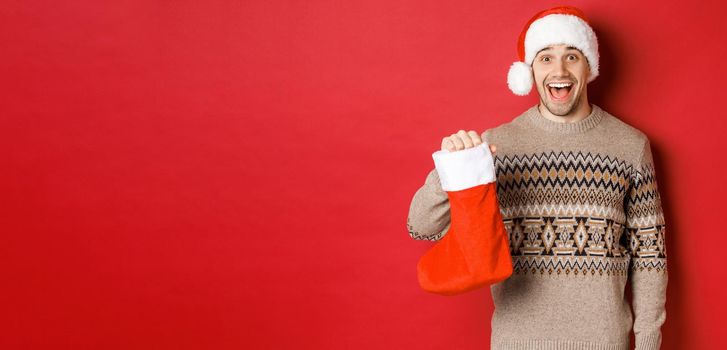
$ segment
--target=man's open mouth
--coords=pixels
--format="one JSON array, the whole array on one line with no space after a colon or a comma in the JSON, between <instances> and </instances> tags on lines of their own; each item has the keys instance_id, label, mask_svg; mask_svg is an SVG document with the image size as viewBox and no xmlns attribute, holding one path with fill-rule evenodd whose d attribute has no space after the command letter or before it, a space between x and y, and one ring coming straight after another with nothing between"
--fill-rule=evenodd
<instances>
[{"instance_id":1,"label":"man's open mouth","mask_svg":"<svg viewBox=\"0 0 727 350\"><path fill-rule=\"evenodd\" d=\"M552 82L547 84L548 89L552 100L559 102L564 101L568 99L573 86L573 82Z\"/></svg>"}]
</instances>

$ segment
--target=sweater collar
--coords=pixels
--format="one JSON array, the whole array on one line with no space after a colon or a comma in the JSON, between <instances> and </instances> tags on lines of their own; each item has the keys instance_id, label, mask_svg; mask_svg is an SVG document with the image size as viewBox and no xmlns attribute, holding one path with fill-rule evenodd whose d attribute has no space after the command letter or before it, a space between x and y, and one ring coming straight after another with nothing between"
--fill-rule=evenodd
<instances>
[{"instance_id":1,"label":"sweater collar","mask_svg":"<svg viewBox=\"0 0 727 350\"><path fill-rule=\"evenodd\" d=\"M568 123L558 122L545 118L540 112L537 104L529 109L525 113L525 120L529 123L542 129L551 132L566 134L585 132L599 124L603 118L603 113L602 109L591 102L592 112L585 118L576 122Z\"/></svg>"}]
</instances>

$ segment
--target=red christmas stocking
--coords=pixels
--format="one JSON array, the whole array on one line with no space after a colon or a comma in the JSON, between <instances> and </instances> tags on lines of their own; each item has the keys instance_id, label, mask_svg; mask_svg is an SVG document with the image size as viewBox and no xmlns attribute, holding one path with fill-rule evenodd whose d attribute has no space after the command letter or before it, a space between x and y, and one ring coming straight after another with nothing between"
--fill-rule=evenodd
<instances>
[{"instance_id":1,"label":"red christmas stocking","mask_svg":"<svg viewBox=\"0 0 727 350\"><path fill-rule=\"evenodd\" d=\"M455 295L505 280L513 271L508 239L496 196L496 185L493 158L488 145L484 143L475 147L453 152L437 151L433 156L442 187L447 193L449 199L451 224L446 234L427 252L420 259L417 266L418 278L421 287L428 292L445 295Z\"/></svg>"}]
</instances>

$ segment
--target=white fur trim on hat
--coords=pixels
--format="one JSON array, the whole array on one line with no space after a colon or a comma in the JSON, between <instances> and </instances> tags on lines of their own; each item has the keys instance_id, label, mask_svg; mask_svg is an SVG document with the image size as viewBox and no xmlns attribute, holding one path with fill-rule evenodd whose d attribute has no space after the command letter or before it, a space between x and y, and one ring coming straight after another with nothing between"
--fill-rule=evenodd
<instances>
[{"instance_id":1,"label":"white fur trim on hat","mask_svg":"<svg viewBox=\"0 0 727 350\"><path fill-rule=\"evenodd\" d=\"M588 60L590 71L589 82L595 79L599 73L599 63L598 44L596 36L592 28L582 19L577 16L565 14L551 14L538 19L530 25L524 41L525 53L525 62L531 66L535 57L540 50L551 45L564 44L578 48Z\"/></svg>"},{"instance_id":2,"label":"white fur trim on hat","mask_svg":"<svg viewBox=\"0 0 727 350\"><path fill-rule=\"evenodd\" d=\"M529 94L532 88L533 82L532 70L530 65L519 61L512 64L509 69L507 79L508 85L511 91L517 95L523 96Z\"/></svg>"}]
</instances>

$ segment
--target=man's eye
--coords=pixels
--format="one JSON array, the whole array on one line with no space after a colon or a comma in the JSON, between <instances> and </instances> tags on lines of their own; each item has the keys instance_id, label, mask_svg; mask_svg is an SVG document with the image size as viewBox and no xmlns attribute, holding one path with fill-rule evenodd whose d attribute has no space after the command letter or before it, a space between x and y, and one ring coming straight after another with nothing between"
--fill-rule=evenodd
<instances>
[{"instance_id":1,"label":"man's eye","mask_svg":"<svg viewBox=\"0 0 727 350\"><path fill-rule=\"evenodd\" d=\"M570 55L569 58L576 59L577 59L577 56L573 55Z\"/></svg>"},{"instance_id":2,"label":"man's eye","mask_svg":"<svg viewBox=\"0 0 727 350\"><path fill-rule=\"evenodd\" d=\"M549 57L544 57L540 59L543 61L549 61Z\"/></svg>"}]
</instances>

